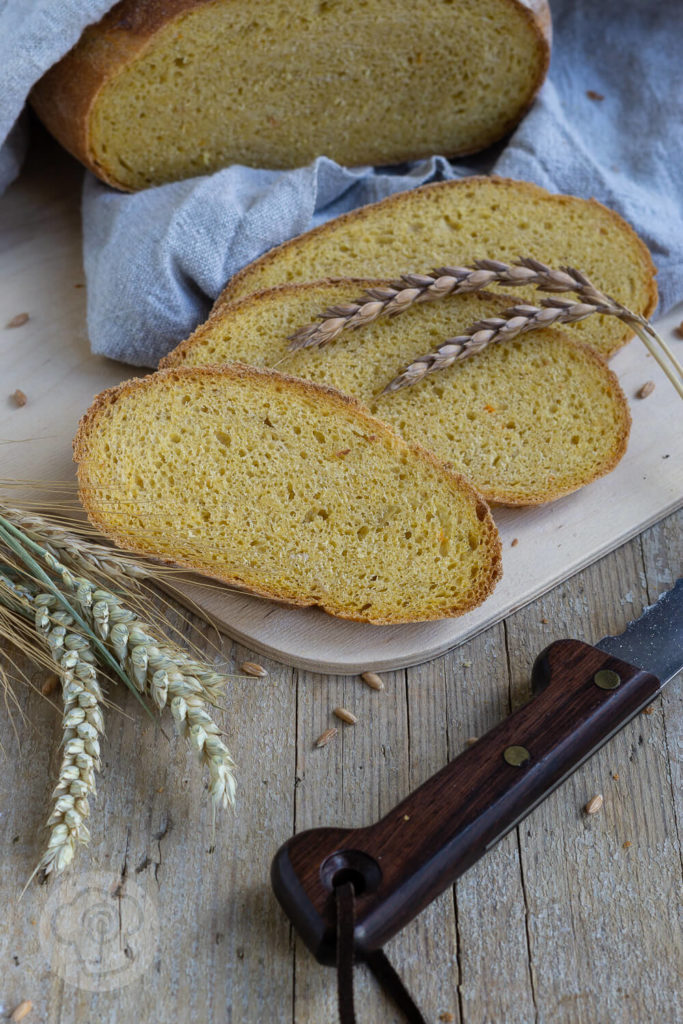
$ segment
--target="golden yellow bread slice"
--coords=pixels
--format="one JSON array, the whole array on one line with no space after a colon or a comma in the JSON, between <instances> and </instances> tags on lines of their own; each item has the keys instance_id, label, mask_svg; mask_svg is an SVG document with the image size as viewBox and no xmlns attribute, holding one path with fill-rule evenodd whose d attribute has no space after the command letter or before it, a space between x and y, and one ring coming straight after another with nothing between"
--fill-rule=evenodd
<instances>
[{"instance_id":1,"label":"golden yellow bread slice","mask_svg":"<svg viewBox=\"0 0 683 1024\"><path fill-rule=\"evenodd\" d=\"M348 397L332 389L254 367L233 365L216 368L177 368L123 384L98 396L83 418L74 443L81 499L91 521L122 547L169 560L256 593L300 605L319 605L333 615L369 623L409 622L458 616L486 599L501 574L500 541L486 504L469 483L418 445L410 445Z\"/></svg>"},{"instance_id":2,"label":"golden yellow bread slice","mask_svg":"<svg viewBox=\"0 0 683 1024\"><path fill-rule=\"evenodd\" d=\"M251 293L285 283L315 281L325 278L372 277L391 279L404 272L423 272L445 265L468 265L478 258L490 258L510 262L521 256L531 256L555 267L568 264L585 271L599 288L636 312L649 317L656 305L655 269L646 246L620 216L595 201L554 194L532 184L508 179L479 177L424 186L343 215L268 252L232 278L216 303L216 308ZM601 316L566 328L570 336L587 339L600 354L607 356L632 337L632 329L614 317ZM514 290L517 299L539 300L540 294L533 289Z\"/></svg>"},{"instance_id":3,"label":"golden yellow bread slice","mask_svg":"<svg viewBox=\"0 0 683 1024\"><path fill-rule=\"evenodd\" d=\"M353 300L375 281L351 281L291 285L250 296L215 313L162 362L166 366L211 364L237 360L259 366L274 366L304 378L328 384L354 396L408 440L419 441L466 476L488 501L505 504L536 504L556 499L611 471L626 450L630 421L627 402L614 374L591 348L570 340L556 328L537 331L498 344L394 394L379 396L380 391L405 365L484 316L496 315L513 301L503 296L463 295L416 306L395 319L384 318L355 331L345 331L326 347L287 354L287 336L332 304Z\"/></svg>"},{"instance_id":4,"label":"golden yellow bread slice","mask_svg":"<svg viewBox=\"0 0 683 1024\"><path fill-rule=\"evenodd\" d=\"M547 0L364 0L123 0L97 24L87 28L78 44L35 87L31 101L45 124L64 145L106 182L130 190L206 173L234 163L273 168L297 167L323 154L347 165L394 163L438 153L453 155L480 150L510 131L528 107L545 76L550 54L550 18Z\"/></svg>"}]
</instances>

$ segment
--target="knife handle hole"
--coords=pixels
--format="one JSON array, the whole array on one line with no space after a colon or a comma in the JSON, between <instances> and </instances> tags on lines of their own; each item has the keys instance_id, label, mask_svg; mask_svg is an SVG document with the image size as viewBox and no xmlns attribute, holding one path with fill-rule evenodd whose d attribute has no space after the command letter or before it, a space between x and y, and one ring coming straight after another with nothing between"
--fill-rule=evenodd
<instances>
[{"instance_id":1,"label":"knife handle hole","mask_svg":"<svg viewBox=\"0 0 683 1024\"><path fill-rule=\"evenodd\" d=\"M381 870L377 862L371 857L361 851L353 850L346 850L337 852L328 857L321 865L320 872L321 879L326 888L330 891L339 886L348 882L353 884L356 896L373 891L378 887L382 876Z\"/></svg>"}]
</instances>

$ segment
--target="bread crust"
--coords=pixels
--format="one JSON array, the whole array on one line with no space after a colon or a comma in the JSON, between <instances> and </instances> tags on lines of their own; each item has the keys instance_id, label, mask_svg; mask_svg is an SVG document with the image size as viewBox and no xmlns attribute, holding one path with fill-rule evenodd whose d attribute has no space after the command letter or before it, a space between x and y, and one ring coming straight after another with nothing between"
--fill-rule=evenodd
<instances>
[{"instance_id":1,"label":"bread crust","mask_svg":"<svg viewBox=\"0 0 683 1024\"><path fill-rule=\"evenodd\" d=\"M454 488L474 502L475 512L485 534L485 540L491 556L489 576L484 578L478 595L435 614L426 614L422 617L406 616L363 617L343 609L329 607L315 600L296 600L274 588L247 584L233 576L208 573L205 567L189 559L173 563L224 583L230 584L255 595L300 607L317 606L339 618L376 625L400 624L421 621L432 621L462 615L476 607L490 595L502 575L502 545L487 503L466 478L419 444L406 442L386 424L372 416L359 401L329 386L282 374L275 370L258 368L240 363L232 363L219 366L169 368L142 378L134 378L101 392L81 418L73 443L73 456L76 463L80 500L91 522L122 549L159 558L154 552L138 547L126 536L111 528L89 498L87 463L90 453L89 436L101 415L121 398L143 388L153 387L161 380L171 385L196 376L283 383L302 394L322 398L344 409L352 409L371 431L388 436L432 465L450 481Z\"/></svg>"},{"instance_id":2,"label":"bread crust","mask_svg":"<svg viewBox=\"0 0 683 1024\"><path fill-rule=\"evenodd\" d=\"M30 102L47 128L64 147L104 182L122 191L134 191L95 158L90 135L90 118L93 107L103 87L122 70L144 53L158 32L174 20L199 8L209 6L221 0L122 0L96 24L87 28L74 48L42 77L31 93ZM549 66L552 34L549 0L504 0L510 8L522 13L532 28L541 56L538 72L526 105L485 143L489 145L504 137L521 119L530 107L545 78ZM482 146L447 152L446 156L455 157L478 151ZM425 157L423 151L402 157L403 161Z\"/></svg>"},{"instance_id":3,"label":"bread crust","mask_svg":"<svg viewBox=\"0 0 683 1024\"><path fill-rule=\"evenodd\" d=\"M234 294L256 269L277 261L282 253L296 250L306 239L334 234L337 225L363 219L370 210L380 207L387 208L398 208L412 196L442 190L454 190L471 187L472 183L487 183L503 189L513 187L536 197L552 196L563 205L587 204L606 213L616 228L629 239L643 275L647 279L648 301L646 309L640 312L647 318L653 313L657 305L658 295L655 277L657 271L648 248L627 221L610 208L592 198L587 200L563 194L554 194L533 183L493 175L489 176L479 175L450 181L427 184L407 191L396 193L376 203L367 204L322 224L275 247L247 265L230 279L214 303L210 315L243 296ZM625 323L624 329L609 355L615 352L634 335Z\"/></svg>"}]
</instances>

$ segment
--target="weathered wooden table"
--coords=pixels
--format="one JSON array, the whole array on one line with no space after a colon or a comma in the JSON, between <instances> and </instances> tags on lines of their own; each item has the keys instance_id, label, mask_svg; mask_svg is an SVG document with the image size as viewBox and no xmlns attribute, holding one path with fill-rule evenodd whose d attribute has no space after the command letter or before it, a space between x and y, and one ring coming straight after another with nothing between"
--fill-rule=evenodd
<instances>
[{"instance_id":1,"label":"weathered wooden table","mask_svg":"<svg viewBox=\"0 0 683 1024\"><path fill-rule=\"evenodd\" d=\"M319 966L295 938L269 887L269 865L276 848L296 830L325 825L359 826L371 822L529 696L529 673L535 654L556 637L575 636L591 641L620 630L683 571L682 517L677 513L458 649L426 665L385 675L386 691L374 692L357 678L323 677L270 663L222 638L218 663L232 671L247 658L266 664L268 678L235 680L220 718L240 770L237 810L220 818L213 841L205 778L182 740L155 729L126 692L115 694L119 712L109 713L102 774L91 820L93 842L63 879L21 890L41 850L43 822L59 757L60 710L23 686L15 687L19 707L6 706L0 716L0 805L2 924L0 931L0 1018L28 998L34 1003L29 1022L272 1022L331 1024L336 1020L334 973ZM681 999L681 792L682 694L680 677L646 713L640 715L387 948L429 1020L468 1024L671 1024L683 1018ZM397 1016L362 969L356 982L360 1021L390 1024ZM352 709L359 717L322 750L313 747L338 704ZM604 809L589 818L581 809L597 792L604 795ZM214 658L212 632L200 625L200 644ZM169 616L184 629L180 609ZM26 666L37 686L43 676Z\"/></svg>"}]
</instances>

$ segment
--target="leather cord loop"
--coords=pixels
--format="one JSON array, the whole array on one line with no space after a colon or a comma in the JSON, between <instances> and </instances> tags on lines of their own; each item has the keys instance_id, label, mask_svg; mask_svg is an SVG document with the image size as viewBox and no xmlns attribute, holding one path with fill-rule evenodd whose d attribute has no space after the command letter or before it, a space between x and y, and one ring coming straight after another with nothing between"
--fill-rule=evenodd
<instances>
[{"instance_id":1,"label":"leather cord loop","mask_svg":"<svg viewBox=\"0 0 683 1024\"><path fill-rule=\"evenodd\" d=\"M340 1024L356 1024L354 1000L353 975L355 956L354 930L355 922L355 895L353 883L349 881L335 887L337 919L337 982L338 1004ZM410 1024L428 1024L396 971L382 949L365 954L365 961L381 987L392 1000Z\"/></svg>"},{"instance_id":2,"label":"leather cord loop","mask_svg":"<svg viewBox=\"0 0 683 1024\"><path fill-rule=\"evenodd\" d=\"M353 972L355 959L354 940L355 908L355 896L353 884L349 881L336 887L337 933L337 987L340 1024L356 1024L354 1001Z\"/></svg>"}]
</instances>

